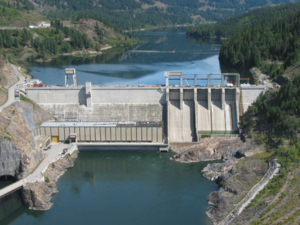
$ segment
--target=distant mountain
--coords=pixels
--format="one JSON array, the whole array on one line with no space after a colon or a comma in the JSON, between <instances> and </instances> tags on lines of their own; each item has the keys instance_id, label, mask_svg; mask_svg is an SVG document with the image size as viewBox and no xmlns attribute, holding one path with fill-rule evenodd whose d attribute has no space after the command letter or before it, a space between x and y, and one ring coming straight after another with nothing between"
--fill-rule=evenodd
<instances>
[{"instance_id":1,"label":"distant mountain","mask_svg":"<svg viewBox=\"0 0 300 225\"><path fill-rule=\"evenodd\" d=\"M288 15L300 12L300 2L283 4L273 6L269 6L258 8L242 14L225 19L214 24L205 24L187 28L187 34L197 39L200 38L226 38L236 32L245 30L258 25L263 24L267 24L272 23L284 18Z\"/></svg>"},{"instance_id":2,"label":"distant mountain","mask_svg":"<svg viewBox=\"0 0 300 225\"><path fill-rule=\"evenodd\" d=\"M295 2L295 0L214 0L162 0L158 1L150 0L63 0L35 0L34 2L38 4L40 9L48 16L64 19L76 18L78 16L81 18L93 18L102 21L106 21L123 29L129 29L144 28L148 26L160 26L173 24L186 24L197 23L207 21L217 21L232 16L237 15L249 10L267 5L271 5L289 2Z\"/></svg>"}]
</instances>

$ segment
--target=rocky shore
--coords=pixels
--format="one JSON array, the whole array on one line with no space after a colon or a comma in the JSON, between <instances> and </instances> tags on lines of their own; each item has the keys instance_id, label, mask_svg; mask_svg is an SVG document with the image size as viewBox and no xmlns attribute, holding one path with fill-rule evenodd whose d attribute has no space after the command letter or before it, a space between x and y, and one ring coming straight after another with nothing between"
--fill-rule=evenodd
<instances>
[{"instance_id":1,"label":"rocky shore","mask_svg":"<svg viewBox=\"0 0 300 225\"><path fill-rule=\"evenodd\" d=\"M44 182L29 183L23 188L22 195L23 201L26 206L30 209L44 211L50 209L53 204L50 201L53 194L58 192L56 185L58 178L63 175L67 168L74 166L74 162L78 154L76 150L73 154L68 154L54 163L50 164L48 168L44 174L45 180Z\"/></svg>"},{"instance_id":2,"label":"rocky shore","mask_svg":"<svg viewBox=\"0 0 300 225\"><path fill-rule=\"evenodd\" d=\"M255 156L256 154L264 152L264 147L258 145L254 142L250 140L244 142L238 137L225 138L223 137L217 137L215 138L208 138L201 140L201 143L184 148L178 149L179 153L173 156L173 160L183 163L217 160L223 160L223 162L209 164L202 170L203 174L207 179L216 181L220 189L211 193L208 198L208 203L213 206L206 214L212 219L215 224L223 220L234 207L238 203L239 203L248 192L264 175L268 170L268 162Z\"/></svg>"}]
</instances>

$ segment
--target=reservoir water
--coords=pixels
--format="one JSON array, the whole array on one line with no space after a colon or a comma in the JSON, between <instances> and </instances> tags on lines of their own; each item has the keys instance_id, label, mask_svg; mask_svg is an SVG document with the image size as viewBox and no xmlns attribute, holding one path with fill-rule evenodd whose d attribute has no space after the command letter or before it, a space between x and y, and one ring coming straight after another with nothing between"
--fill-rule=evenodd
<instances>
[{"instance_id":1,"label":"reservoir water","mask_svg":"<svg viewBox=\"0 0 300 225\"><path fill-rule=\"evenodd\" d=\"M135 84L165 84L164 71L182 71L183 74L195 74L240 72L241 77L251 77L250 72L246 70L239 70L228 67L219 63L218 56L221 44L220 40L212 40L206 39L196 42L188 39L183 28L169 29L165 31L138 32L131 34L135 37L141 40L141 43L123 52L117 49L96 57L85 58L73 57L60 57L48 63L26 63L27 68L31 69L30 73L34 78L42 80L45 85L64 84L64 69L69 67L76 68L78 84L84 84L87 80L95 84L107 85L112 84L120 85Z\"/></svg>"},{"instance_id":2,"label":"reservoir water","mask_svg":"<svg viewBox=\"0 0 300 225\"><path fill-rule=\"evenodd\" d=\"M207 163L183 164L168 160L173 153L129 152L125 153L115 152L110 153L102 152L80 152L74 167L69 169L59 180L57 184L59 192L55 194L51 200L54 204L50 210L45 212L32 211L23 206L20 197L17 193L0 200L0 224L52 224L103 224L108 225L121 224L140 225L166 224L179 225L184 224L193 225L212 224L205 213L209 208L207 201L208 194L217 189L215 182L207 181L200 172ZM218 57L220 42L216 40L203 40L198 43L188 40L184 30L180 28L161 31L141 32L131 34L140 39L141 43L123 52L117 49L92 58L60 57L51 62L42 64L26 62L26 66L30 69L30 74L36 78L42 80L44 84L64 84L64 68L73 67L77 69L77 77L79 84L83 84L87 81L102 85L115 84L164 84L164 71L181 71L185 74L203 73L240 72L243 77L251 77L248 71L239 71L219 64Z\"/></svg>"}]
</instances>

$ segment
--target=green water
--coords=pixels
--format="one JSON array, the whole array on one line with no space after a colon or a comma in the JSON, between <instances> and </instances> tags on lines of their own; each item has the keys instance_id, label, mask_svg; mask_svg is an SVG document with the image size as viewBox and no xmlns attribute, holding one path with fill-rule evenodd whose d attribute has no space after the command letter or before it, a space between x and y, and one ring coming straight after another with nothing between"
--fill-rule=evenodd
<instances>
[{"instance_id":1,"label":"green water","mask_svg":"<svg viewBox=\"0 0 300 225\"><path fill-rule=\"evenodd\" d=\"M54 195L52 201L54 205L49 211L43 212L30 211L15 201L7 204L15 204L14 210L5 217L0 219L0 224L100 224L116 225L121 224L141 224L145 225L162 224L180 225L185 224L191 225L212 224L205 213L209 208L207 201L208 194L217 189L216 184L205 179L201 174L201 170L208 163L182 164L169 160L171 153L132 152L128 153L119 152L80 152L74 167L69 169L59 180L57 185L59 192ZM1 207L6 207L4 202Z\"/></svg>"}]
</instances>

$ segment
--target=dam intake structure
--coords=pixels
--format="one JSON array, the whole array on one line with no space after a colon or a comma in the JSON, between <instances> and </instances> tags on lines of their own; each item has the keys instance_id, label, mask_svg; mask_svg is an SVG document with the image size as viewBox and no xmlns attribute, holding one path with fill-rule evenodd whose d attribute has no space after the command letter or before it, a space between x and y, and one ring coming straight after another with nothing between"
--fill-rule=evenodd
<instances>
[{"instance_id":1,"label":"dam intake structure","mask_svg":"<svg viewBox=\"0 0 300 225\"><path fill-rule=\"evenodd\" d=\"M47 111L57 118L60 122L45 123L40 128L40 134L50 136L53 141L70 141L70 134L75 135L78 144L83 143L92 146L105 145L107 149L111 149L115 146L147 146L161 146L165 149L173 143L198 142L201 138L213 135L228 135L237 134L239 130L239 118L256 99L260 95L264 93L264 86L240 85L240 74L192 74L186 75L179 72L165 72L166 85L92 85L90 81L83 85L48 86L40 87L25 87L27 97L38 103L40 107ZM179 84L169 84L179 80ZM183 85L184 80L188 85ZM229 78L233 76L235 79Z\"/></svg>"}]
</instances>

